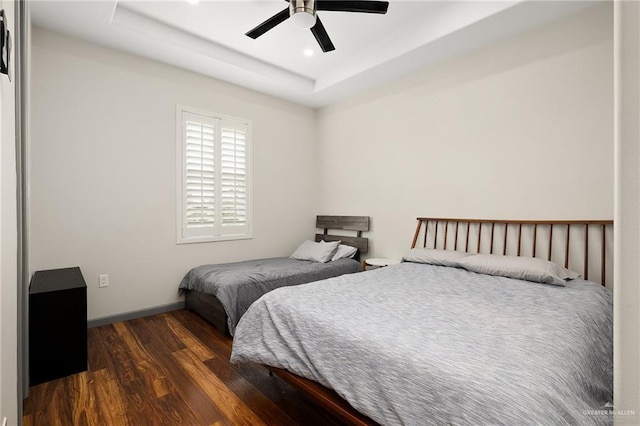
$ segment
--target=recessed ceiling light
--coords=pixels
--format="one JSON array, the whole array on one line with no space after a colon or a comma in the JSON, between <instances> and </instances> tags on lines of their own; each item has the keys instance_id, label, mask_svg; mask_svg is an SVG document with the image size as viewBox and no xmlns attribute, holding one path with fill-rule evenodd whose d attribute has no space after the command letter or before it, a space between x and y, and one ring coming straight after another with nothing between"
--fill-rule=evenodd
<instances>
[{"instance_id":1,"label":"recessed ceiling light","mask_svg":"<svg viewBox=\"0 0 640 426\"><path fill-rule=\"evenodd\" d=\"M187 0L187 2L193 5L194 5L198 4L200 0Z\"/></svg>"},{"instance_id":2,"label":"recessed ceiling light","mask_svg":"<svg viewBox=\"0 0 640 426\"><path fill-rule=\"evenodd\" d=\"M308 57L312 56L314 53L315 52L311 49L305 49L303 52L304 55Z\"/></svg>"}]
</instances>

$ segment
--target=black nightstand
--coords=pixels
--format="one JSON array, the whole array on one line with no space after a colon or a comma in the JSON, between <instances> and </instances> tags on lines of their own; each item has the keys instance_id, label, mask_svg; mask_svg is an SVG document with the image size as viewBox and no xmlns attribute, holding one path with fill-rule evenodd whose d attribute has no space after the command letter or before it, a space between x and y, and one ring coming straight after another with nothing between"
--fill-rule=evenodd
<instances>
[{"instance_id":1,"label":"black nightstand","mask_svg":"<svg viewBox=\"0 0 640 426\"><path fill-rule=\"evenodd\" d=\"M87 291L86 284L79 268L68 268L35 272L31 281L29 296L29 361L30 385L34 385L72 374L87 370Z\"/></svg>"}]
</instances>

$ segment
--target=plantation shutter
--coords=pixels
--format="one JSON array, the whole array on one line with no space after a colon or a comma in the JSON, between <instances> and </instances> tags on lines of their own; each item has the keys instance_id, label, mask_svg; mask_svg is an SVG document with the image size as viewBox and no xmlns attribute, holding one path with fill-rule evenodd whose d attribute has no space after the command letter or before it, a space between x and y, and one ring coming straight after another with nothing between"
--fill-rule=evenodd
<instances>
[{"instance_id":1,"label":"plantation shutter","mask_svg":"<svg viewBox=\"0 0 640 426\"><path fill-rule=\"evenodd\" d=\"M249 182L249 125L238 121L197 114L182 110L182 189L181 194L182 214L180 240L189 241L206 241L220 239L250 237Z\"/></svg>"},{"instance_id":2,"label":"plantation shutter","mask_svg":"<svg viewBox=\"0 0 640 426\"><path fill-rule=\"evenodd\" d=\"M221 147L220 184L221 235L244 233L248 230L247 218L248 214L247 185L247 126L243 124L223 119L220 123L220 143Z\"/></svg>"},{"instance_id":3,"label":"plantation shutter","mask_svg":"<svg viewBox=\"0 0 640 426\"><path fill-rule=\"evenodd\" d=\"M184 152L183 214L183 232L185 237L198 236L203 234L204 228L210 230L204 232L206 234L211 232L215 225L216 208L215 197L215 144L216 122L208 117L183 112Z\"/></svg>"}]
</instances>

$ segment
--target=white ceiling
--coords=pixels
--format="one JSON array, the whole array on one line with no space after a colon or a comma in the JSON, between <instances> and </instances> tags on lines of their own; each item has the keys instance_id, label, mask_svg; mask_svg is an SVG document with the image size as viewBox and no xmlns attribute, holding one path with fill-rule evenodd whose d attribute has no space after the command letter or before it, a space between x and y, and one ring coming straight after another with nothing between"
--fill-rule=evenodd
<instances>
[{"instance_id":1,"label":"white ceiling","mask_svg":"<svg viewBox=\"0 0 640 426\"><path fill-rule=\"evenodd\" d=\"M387 15L319 11L318 14L335 46L335 51L323 53L309 30L298 29L289 19L254 41L243 34L289 5L284 0L204 1L194 4L187 1L68 1L31 1L32 20L35 25L164 62L312 107L321 107L381 84L389 82L442 60L469 52L482 46L578 11L592 5L595 1L480 1L390 1ZM312 49L314 54L308 57L303 54L304 49Z\"/></svg>"}]
</instances>

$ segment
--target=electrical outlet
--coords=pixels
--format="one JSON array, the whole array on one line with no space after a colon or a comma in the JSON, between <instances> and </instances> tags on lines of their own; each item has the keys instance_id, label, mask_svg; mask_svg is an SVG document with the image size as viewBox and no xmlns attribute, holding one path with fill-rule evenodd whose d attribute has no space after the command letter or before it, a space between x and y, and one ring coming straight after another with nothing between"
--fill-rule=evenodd
<instances>
[{"instance_id":1,"label":"electrical outlet","mask_svg":"<svg viewBox=\"0 0 640 426\"><path fill-rule=\"evenodd\" d=\"M109 278L108 274L102 274L104 275L99 275L99 286L100 288L109 286Z\"/></svg>"}]
</instances>

